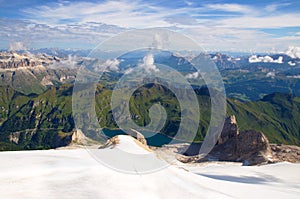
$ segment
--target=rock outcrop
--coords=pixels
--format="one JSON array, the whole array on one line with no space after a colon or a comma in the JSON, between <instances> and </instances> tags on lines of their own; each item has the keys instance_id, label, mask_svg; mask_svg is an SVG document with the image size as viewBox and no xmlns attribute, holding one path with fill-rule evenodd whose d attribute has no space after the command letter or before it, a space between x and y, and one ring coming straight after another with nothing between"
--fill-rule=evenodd
<instances>
[{"instance_id":1,"label":"rock outcrop","mask_svg":"<svg viewBox=\"0 0 300 199\"><path fill-rule=\"evenodd\" d=\"M13 52L0 52L0 68L3 69L12 69L26 67L48 66L55 62L59 62L60 60L59 58L50 56L45 54L34 55L30 54L20 54Z\"/></svg>"},{"instance_id":2,"label":"rock outcrop","mask_svg":"<svg viewBox=\"0 0 300 199\"><path fill-rule=\"evenodd\" d=\"M139 132L135 130L131 129L131 131L130 131L133 135L125 135L131 137L132 137L135 143L136 144L140 147L144 149L149 152L153 152L152 151L147 144L147 143L143 135ZM120 143L120 140L119 136L121 135L117 135L107 140L105 144L100 146L99 149L112 148L113 148ZM134 134L136 136L133 136ZM124 136L123 134L122 136Z\"/></svg>"},{"instance_id":3,"label":"rock outcrop","mask_svg":"<svg viewBox=\"0 0 300 199\"><path fill-rule=\"evenodd\" d=\"M102 149L117 146L115 145L119 144L119 140L118 136L115 136L107 140L105 144L100 146L99 149Z\"/></svg>"},{"instance_id":4,"label":"rock outcrop","mask_svg":"<svg viewBox=\"0 0 300 199\"><path fill-rule=\"evenodd\" d=\"M84 146L96 146L100 143L88 137L79 129L75 129L70 135L71 136L65 136L68 137L69 143L65 144L65 146L73 147Z\"/></svg>"},{"instance_id":5,"label":"rock outcrop","mask_svg":"<svg viewBox=\"0 0 300 199\"><path fill-rule=\"evenodd\" d=\"M44 91L47 86L57 85L59 83L71 83L76 77L76 70L68 67L68 66L72 67L71 63L65 58L59 58L45 54L39 54L35 55L27 53L20 54L15 52L0 52L0 85L11 85L15 89L24 94L29 94L34 93L38 94Z\"/></svg>"},{"instance_id":6,"label":"rock outcrop","mask_svg":"<svg viewBox=\"0 0 300 199\"><path fill-rule=\"evenodd\" d=\"M271 144L272 158L274 163L275 162L280 162L285 161L295 163L300 163L300 147L298 146L289 145L275 144Z\"/></svg>"},{"instance_id":7,"label":"rock outcrop","mask_svg":"<svg viewBox=\"0 0 300 199\"><path fill-rule=\"evenodd\" d=\"M217 144L214 148L209 154L210 158L213 158L222 161L236 161L243 162L244 165L254 165L266 163L270 161L271 157L271 150L269 142L266 136L261 132L253 130L242 131L240 132L236 121L235 116L231 116L226 118L224 126L220 137Z\"/></svg>"},{"instance_id":8,"label":"rock outcrop","mask_svg":"<svg viewBox=\"0 0 300 199\"><path fill-rule=\"evenodd\" d=\"M238 127L235 116L233 115L234 116L227 117L225 120L222 132L218 140L218 144L220 144L224 143L230 139L233 138L237 137L239 133Z\"/></svg>"},{"instance_id":9,"label":"rock outcrop","mask_svg":"<svg viewBox=\"0 0 300 199\"><path fill-rule=\"evenodd\" d=\"M269 142L266 136L261 132L256 131L252 130L247 130L249 131L243 131L238 135L236 145L236 153L239 157L238 161L239 160L244 161L242 162L246 165L252 165L266 163L270 161L272 156Z\"/></svg>"},{"instance_id":10,"label":"rock outcrop","mask_svg":"<svg viewBox=\"0 0 300 199\"><path fill-rule=\"evenodd\" d=\"M147 142L144 136L139 132L133 129L131 129L127 131L128 134L135 138L140 142L145 145L147 145Z\"/></svg>"},{"instance_id":11,"label":"rock outcrop","mask_svg":"<svg viewBox=\"0 0 300 199\"><path fill-rule=\"evenodd\" d=\"M86 144L87 139L88 139L83 133L81 130L78 129L74 131L71 137L71 141L72 143L81 144Z\"/></svg>"},{"instance_id":12,"label":"rock outcrop","mask_svg":"<svg viewBox=\"0 0 300 199\"><path fill-rule=\"evenodd\" d=\"M202 158L196 156L190 157L186 157L180 156L179 160L183 162L200 162L212 160L222 161L226 161L243 162L244 165L254 165L267 163L272 161L272 154L270 145L268 140L266 136L262 133L254 130L242 131L240 132L236 121L235 116L231 116L226 118L222 132L215 147L213 149L208 155Z\"/></svg>"}]
</instances>

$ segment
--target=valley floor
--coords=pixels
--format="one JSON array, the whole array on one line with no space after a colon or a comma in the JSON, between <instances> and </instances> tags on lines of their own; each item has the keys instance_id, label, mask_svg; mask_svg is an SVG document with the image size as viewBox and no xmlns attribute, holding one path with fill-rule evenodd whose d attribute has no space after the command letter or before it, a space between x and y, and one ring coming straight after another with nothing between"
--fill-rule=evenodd
<instances>
[{"instance_id":1,"label":"valley floor","mask_svg":"<svg viewBox=\"0 0 300 199\"><path fill-rule=\"evenodd\" d=\"M285 163L269 164L271 165L245 167L235 163L207 163L196 165L173 165L165 169L154 173L142 175L133 175L116 172L102 165L98 162L84 149L75 149L73 150L22 151L14 152L1 152L0 155L1 162L0 167L0 198L99 198L103 199L110 198L152 198L170 198L174 199L179 198L281 198L298 198L300 194L300 164Z\"/></svg>"}]
</instances>

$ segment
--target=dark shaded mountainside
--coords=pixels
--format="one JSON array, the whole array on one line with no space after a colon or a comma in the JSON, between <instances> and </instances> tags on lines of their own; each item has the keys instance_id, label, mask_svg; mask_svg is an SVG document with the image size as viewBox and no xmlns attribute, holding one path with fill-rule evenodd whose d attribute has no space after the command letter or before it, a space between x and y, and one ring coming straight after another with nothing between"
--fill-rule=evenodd
<instances>
[{"instance_id":1,"label":"dark shaded mountainside","mask_svg":"<svg viewBox=\"0 0 300 199\"><path fill-rule=\"evenodd\" d=\"M44 149L54 148L67 145L71 142L72 133L74 132L75 126L72 114L72 95L73 87L70 83L57 87L51 86L46 91L39 95L35 94L27 95L18 92L9 86L0 86L0 150ZM266 96L262 99L258 101L244 103L237 100L227 99L227 111L228 115L235 115L239 124L239 129L244 130L251 129L263 132L272 143L278 143L300 145L300 98L289 94L274 93ZM162 132L171 137L176 133L180 123L180 106L174 94L168 89L163 86L155 84L149 84L135 91L131 99L130 108L133 120L139 125L144 126L150 122L148 111L152 105L159 102L166 110L168 117ZM110 101L112 90L106 88L99 84L96 91L96 106L95 108L101 127L110 128L116 128L118 127L114 121L110 105ZM200 124L195 141L198 142L203 140L209 124L210 118L210 100L207 88L197 88L195 91L198 97L201 115ZM82 128L83 133L87 129Z\"/></svg>"}]
</instances>

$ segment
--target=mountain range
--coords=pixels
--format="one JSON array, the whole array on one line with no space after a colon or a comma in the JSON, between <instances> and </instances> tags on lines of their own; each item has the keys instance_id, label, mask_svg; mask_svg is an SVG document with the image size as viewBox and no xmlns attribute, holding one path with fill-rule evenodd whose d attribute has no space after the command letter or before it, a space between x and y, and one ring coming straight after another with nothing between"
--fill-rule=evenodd
<instances>
[{"instance_id":1,"label":"mountain range","mask_svg":"<svg viewBox=\"0 0 300 199\"><path fill-rule=\"evenodd\" d=\"M73 84L76 77L76 71L87 58L61 54L61 56L51 55L40 52L36 54L11 52L0 52L0 73L1 77L0 88L1 97L0 102L0 133L1 150L36 149L47 149L66 145L70 142L72 133L76 130L72 113L72 100ZM290 50L295 54L257 55L234 57L218 53L209 55L216 64L223 78L227 94L227 114L236 116L241 130L253 129L264 132L271 142L278 143L300 145L300 89L300 82L298 77L300 73L299 59L296 52ZM180 123L180 106L174 95L170 90L159 84L150 84L135 90L130 106L132 117L137 125L144 126L150 122L149 110L152 105L158 102L165 108L168 116L162 133L172 138ZM114 70L107 70L101 78L96 91L96 108L97 117L101 127L108 129L118 128L113 118L110 102L113 87L125 71L132 67L144 57L147 52L135 52L118 57L119 61L112 60L108 61L102 60L101 64L114 64ZM162 51L152 54L156 63L170 65L184 75L192 74L197 72L190 63L191 55L187 56ZM197 94L201 116L199 129L194 141L199 143L204 139L210 120L210 99L208 89L204 86L194 86L195 93ZM193 84L193 77L188 80ZM83 125L81 130L86 131ZM292 62L296 65L288 64Z\"/></svg>"}]
</instances>

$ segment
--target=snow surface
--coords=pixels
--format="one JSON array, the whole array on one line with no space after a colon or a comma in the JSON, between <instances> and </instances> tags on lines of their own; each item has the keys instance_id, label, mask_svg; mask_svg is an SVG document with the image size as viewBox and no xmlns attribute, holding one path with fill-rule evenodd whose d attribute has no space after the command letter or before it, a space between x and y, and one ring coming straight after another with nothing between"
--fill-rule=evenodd
<instances>
[{"instance_id":1,"label":"snow surface","mask_svg":"<svg viewBox=\"0 0 300 199\"><path fill-rule=\"evenodd\" d=\"M157 172L142 175L138 174L136 175L121 173L111 169L101 164L90 155L90 152L84 149L76 149L72 150L23 151L11 152L1 152L0 155L1 162L0 167L0 198L85 198L97 198L104 199L108 198L153 199L160 198L164 199L203 198L299 198L300 192L300 164L282 163L260 166L245 167L235 163L210 163L187 165L177 163ZM114 148L106 149L98 149L103 151L128 150L126 151L141 153L143 148L131 139L125 136L121 136L119 145Z\"/></svg>"}]
</instances>

